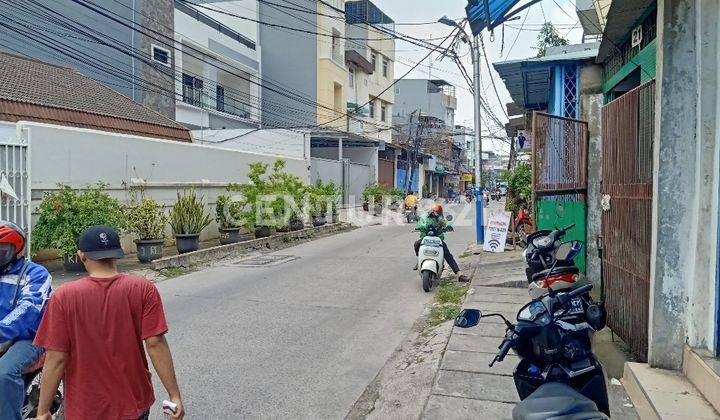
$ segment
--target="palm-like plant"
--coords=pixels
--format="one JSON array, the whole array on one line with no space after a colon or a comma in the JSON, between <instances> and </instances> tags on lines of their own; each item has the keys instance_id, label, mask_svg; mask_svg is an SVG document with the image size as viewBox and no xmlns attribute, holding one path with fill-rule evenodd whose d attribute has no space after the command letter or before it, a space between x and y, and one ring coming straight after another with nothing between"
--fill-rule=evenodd
<instances>
[{"instance_id":1,"label":"palm-like plant","mask_svg":"<svg viewBox=\"0 0 720 420\"><path fill-rule=\"evenodd\" d=\"M205 207L203 203L205 197L197 196L194 189L177 193L177 201L170 212L169 223L175 235L193 235L198 234L211 223L211 218L205 211Z\"/></svg>"}]
</instances>

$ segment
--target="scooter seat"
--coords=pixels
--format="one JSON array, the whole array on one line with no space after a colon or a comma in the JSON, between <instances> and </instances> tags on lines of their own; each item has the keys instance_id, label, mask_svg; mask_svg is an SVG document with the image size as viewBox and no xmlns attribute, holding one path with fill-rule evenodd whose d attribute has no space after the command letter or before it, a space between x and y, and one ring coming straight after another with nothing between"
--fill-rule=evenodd
<instances>
[{"instance_id":1,"label":"scooter seat","mask_svg":"<svg viewBox=\"0 0 720 420\"><path fill-rule=\"evenodd\" d=\"M566 384L554 382L550 382L543 385L513 408L513 420L605 420L609 418L599 410L594 402Z\"/></svg>"},{"instance_id":2,"label":"scooter seat","mask_svg":"<svg viewBox=\"0 0 720 420\"><path fill-rule=\"evenodd\" d=\"M549 273L551 277L552 276L560 275L565 274L579 274L579 269L575 266L557 266L551 269L546 269L538 272L532 275L532 280L533 282L544 279Z\"/></svg>"}]
</instances>

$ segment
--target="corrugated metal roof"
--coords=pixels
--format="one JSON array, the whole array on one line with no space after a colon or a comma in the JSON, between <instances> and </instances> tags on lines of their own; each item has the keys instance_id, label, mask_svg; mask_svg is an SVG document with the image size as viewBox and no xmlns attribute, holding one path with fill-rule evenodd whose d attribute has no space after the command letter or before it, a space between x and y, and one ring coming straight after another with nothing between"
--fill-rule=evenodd
<instances>
[{"instance_id":1,"label":"corrugated metal roof","mask_svg":"<svg viewBox=\"0 0 720 420\"><path fill-rule=\"evenodd\" d=\"M467 17L470 23L473 34L478 34L485 28L489 20L490 24L491 24L500 18L516 4L518 3L518 0L470 0L466 8Z\"/></svg>"},{"instance_id":2,"label":"corrugated metal roof","mask_svg":"<svg viewBox=\"0 0 720 420\"><path fill-rule=\"evenodd\" d=\"M561 62L587 60L595 57L600 43L589 43L549 48L547 54L542 57L535 57L524 59L493 63L495 69L503 80L514 102L526 109L544 109L549 99L550 89L549 85L551 76L550 71L554 64Z\"/></svg>"},{"instance_id":3,"label":"corrugated metal roof","mask_svg":"<svg viewBox=\"0 0 720 420\"><path fill-rule=\"evenodd\" d=\"M106 129L111 131L165 138L190 142L190 133L185 127L171 119L71 69L49 64L36 60L0 52L0 115L6 120L12 121L27 120L98 129Z\"/></svg>"},{"instance_id":4,"label":"corrugated metal roof","mask_svg":"<svg viewBox=\"0 0 720 420\"><path fill-rule=\"evenodd\" d=\"M657 0L624 0L622 1L613 1L610 6L606 19L606 25L603 31L603 39L597 55L597 62L602 63L619 46L628 39L634 27L641 23L641 20L652 7L657 7Z\"/></svg>"}]
</instances>

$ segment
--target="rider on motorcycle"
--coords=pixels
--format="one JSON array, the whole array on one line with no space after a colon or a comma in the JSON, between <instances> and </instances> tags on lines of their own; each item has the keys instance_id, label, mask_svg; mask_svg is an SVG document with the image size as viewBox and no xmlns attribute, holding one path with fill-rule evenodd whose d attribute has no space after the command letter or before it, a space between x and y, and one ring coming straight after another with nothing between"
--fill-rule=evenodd
<instances>
[{"instance_id":1,"label":"rider on motorcycle","mask_svg":"<svg viewBox=\"0 0 720 420\"><path fill-rule=\"evenodd\" d=\"M45 268L25 258L26 236L23 230L11 222L0 221L0 419L21 420L25 394L25 386L22 375L24 369L36 362L43 354L42 349L32 344L35 335L51 291L51 276Z\"/></svg>"},{"instance_id":2,"label":"rider on motorcycle","mask_svg":"<svg viewBox=\"0 0 720 420\"><path fill-rule=\"evenodd\" d=\"M416 224L417 229L420 231L420 239L414 243L414 248L416 256L418 255L422 240L427 235L429 228L434 228L442 242L444 253L444 258L452 270L458 277L459 281L467 281L467 277L461 272L445 241L445 237L444 232L452 229L443 216L443 209L441 205L436 203L430 212L423 214ZM413 269L418 270L417 262Z\"/></svg>"}]
</instances>

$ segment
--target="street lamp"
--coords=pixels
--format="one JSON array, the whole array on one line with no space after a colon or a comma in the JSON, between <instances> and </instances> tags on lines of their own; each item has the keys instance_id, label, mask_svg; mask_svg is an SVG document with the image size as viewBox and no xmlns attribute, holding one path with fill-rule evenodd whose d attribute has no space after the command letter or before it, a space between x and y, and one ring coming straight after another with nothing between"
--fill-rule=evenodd
<instances>
[{"instance_id":1,"label":"street lamp","mask_svg":"<svg viewBox=\"0 0 720 420\"><path fill-rule=\"evenodd\" d=\"M475 182L476 186L475 191L476 221L476 239L479 244L484 242L483 194L483 187L481 178L482 170L482 139L481 134L480 101L481 97L480 88L480 55L479 40L477 36L474 36L471 44L473 71L474 113L475 139L475 154L476 158L475 171ZM461 32L464 42L469 43L470 38L465 30L455 21L443 15L437 22L453 27L458 28Z\"/></svg>"}]
</instances>

